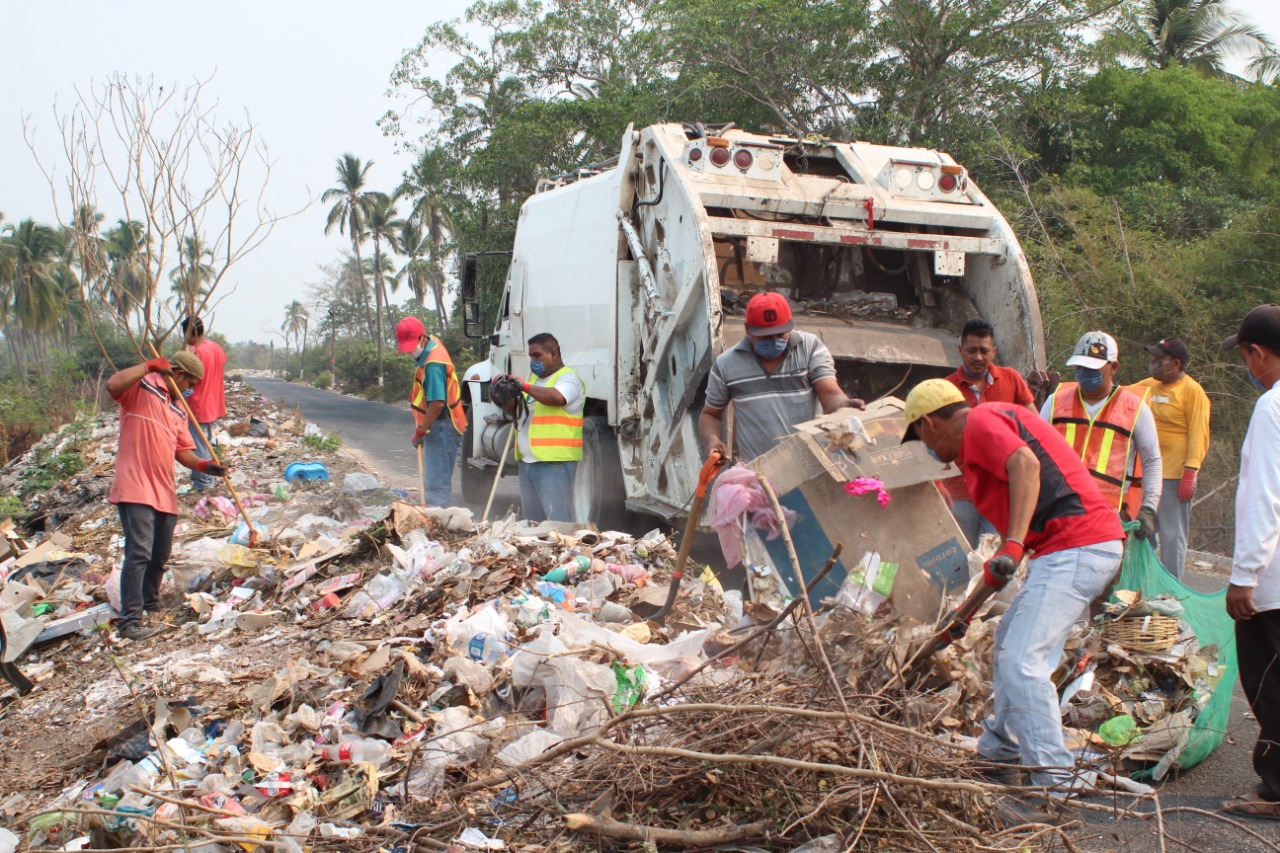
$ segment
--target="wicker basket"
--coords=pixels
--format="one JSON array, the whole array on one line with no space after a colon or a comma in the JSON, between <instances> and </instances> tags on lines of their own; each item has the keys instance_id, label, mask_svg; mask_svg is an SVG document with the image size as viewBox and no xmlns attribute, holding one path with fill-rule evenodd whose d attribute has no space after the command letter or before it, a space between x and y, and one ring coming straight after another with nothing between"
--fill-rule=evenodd
<instances>
[{"instance_id":1,"label":"wicker basket","mask_svg":"<svg viewBox=\"0 0 1280 853\"><path fill-rule=\"evenodd\" d=\"M1179 635L1179 619L1160 614L1151 614L1142 616L1127 616L1107 623L1102 630L1103 637L1108 641L1136 651L1159 652L1168 650L1176 643Z\"/></svg>"}]
</instances>

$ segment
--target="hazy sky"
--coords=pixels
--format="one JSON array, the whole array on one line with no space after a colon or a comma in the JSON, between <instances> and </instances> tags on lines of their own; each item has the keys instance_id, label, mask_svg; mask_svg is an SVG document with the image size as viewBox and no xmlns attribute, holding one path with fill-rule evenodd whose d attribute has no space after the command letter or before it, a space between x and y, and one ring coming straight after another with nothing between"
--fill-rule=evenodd
<instances>
[{"instance_id":1,"label":"hazy sky","mask_svg":"<svg viewBox=\"0 0 1280 853\"><path fill-rule=\"evenodd\" d=\"M6 33L0 57L0 210L9 224L30 217L46 223L55 221L51 192L22 136L22 115L30 114L42 160L57 160L60 142L51 111L54 101L69 107L76 91L115 72L154 76L159 84L183 83L214 75L206 93L219 100L218 116L239 121L247 110L275 160L268 203L279 212L314 202L303 214L280 224L268 242L232 269L224 282L237 288L218 308L212 327L234 341L256 339L265 342L283 321L285 304L305 297L305 284L321 279L317 266L336 259L349 240L340 234L324 235L327 208L318 202L319 193L335 184L335 159L345 151L375 163L369 175L373 188L392 189L409 163L374 124L387 109L403 107L404 101L385 98L389 75L404 50L417 43L429 22L461 16L469 0L377 0L356 4L331 0L227 0L197 3L190 0L47 0L41 3L0 0L0 17ZM1234 5L1280 43L1280 4L1272 0L1235 0ZM105 195L101 202L110 224L123 214L109 208ZM441 57L436 72L450 67L446 57Z\"/></svg>"}]
</instances>

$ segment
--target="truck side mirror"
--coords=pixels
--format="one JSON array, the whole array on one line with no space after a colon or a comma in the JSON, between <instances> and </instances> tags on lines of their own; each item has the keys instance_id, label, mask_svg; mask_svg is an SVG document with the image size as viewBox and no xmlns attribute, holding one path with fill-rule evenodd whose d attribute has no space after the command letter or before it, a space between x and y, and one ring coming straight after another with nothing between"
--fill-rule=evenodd
<instances>
[{"instance_id":1,"label":"truck side mirror","mask_svg":"<svg viewBox=\"0 0 1280 853\"><path fill-rule=\"evenodd\" d=\"M464 329L464 333L467 338L476 338L487 337L481 333L480 312L478 303L473 300L463 302L462 306Z\"/></svg>"},{"instance_id":2,"label":"truck side mirror","mask_svg":"<svg viewBox=\"0 0 1280 853\"><path fill-rule=\"evenodd\" d=\"M476 283L478 272L478 258L473 254L463 255L461 275L461 297L464 303L476 301Z\"/></svg>"}]
</instances>

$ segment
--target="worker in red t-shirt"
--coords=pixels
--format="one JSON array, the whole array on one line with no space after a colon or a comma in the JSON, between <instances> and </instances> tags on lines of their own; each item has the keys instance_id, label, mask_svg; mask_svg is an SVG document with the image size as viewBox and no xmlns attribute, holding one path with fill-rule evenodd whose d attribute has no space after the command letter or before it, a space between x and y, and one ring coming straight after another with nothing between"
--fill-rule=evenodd
<instances>
[{"instance_id":1,"label":"worker in red t-shirt","mask_svg":"<svg viewBox=\"0 0 1280 853\"><path fill-rule=\"evenodd\" d=\"M196 455L202 459L213 459L210 452L197 433L203 430L206 440L212 443L213 423L226 415L224 373L227 356L219 344L206 338L203 319L190 317L183 320L182 325L188 350L197 356L204 368L203 378L187 396L195 421L188 424ZM198 471L192 471L191 478L193 490L199 491L212 487L216 482L214 478Z\"/></svg>"},{"instance_id":2,"label":"worker in red t-shirt","mask_svg":"<svg viewBox=\"0 0 1280 853\"><path fill-rule=\"evenodd\" d=\"M993 684L994 708L978 744L978 756L988 762L1019 763L1030 768L1031 784L1062 790L1087 788L1093 781L1076 775L1072 753L1065 746L1056 690L1051 680L1072 625L1086 615L1090 602L1108 587L1119 570L1124 536L1117 513L1107 503L1079 456L1053 427L1023 407L1008 403L985 403L971 408L959 390L945 379L929 379L914 387L905 403L906 440L920 439L941 462L958 464L981 515L992 522L1003 539L1001 547L984 568L984 581L998 590L1008 578L991 565L1002 561L1011 568L1028 556L1028 577L1002 618L996 634Z\"/></svg>"},{"instance_id":3,"label":"worker in red t-shirt","mask_svg":"<svg viewBox=\"0 0 1280 853\"><path fill-rule=\"evenodd\" d=\"M1034 413L1034 396L1023 377L1016 370L995 364L997 352L992 324L982 319L971 319L963 327L958 349L961 357L961 367L945 378L959 389L971 407L986 402L1005 402L1024 406ZM973 501L963 476L954 476L942 482L950 498L952 514L972 547L976 547L980 535L995 532L994 526L980 515Z\"/></svg>"},{"instance_id":4,"label":"worker in red t-shirt","mask_svg":"<svg viewBox=\"0 0 1280 853\"><path fill-rule=\"evenodd\" d=\"M166 377L171 377L179 393L199 385L204 367L194 354L180 350L169 359L158 358L117 372L107 380L107 390L120 406L120 430L115 476L108 499L117 506L124 537L124 558L121 570L121 610L118 628L122 637L133 640L147 639L160 631L140 624L145 611L155 612L159 607L159 592L177 518L178 506L173 474L173 459L192 470L213 476L224 475L226 468L196 455L181 400L175 399Z\"/></svg>"}]
</instances>

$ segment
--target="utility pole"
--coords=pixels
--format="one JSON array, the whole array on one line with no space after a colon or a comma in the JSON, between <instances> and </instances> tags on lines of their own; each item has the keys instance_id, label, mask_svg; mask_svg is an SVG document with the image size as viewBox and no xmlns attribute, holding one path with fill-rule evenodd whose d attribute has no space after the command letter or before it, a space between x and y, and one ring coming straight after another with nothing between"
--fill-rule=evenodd
<instances>
[{"instance_id":1,"label":"utility pole","mask_svg":"<svg viewBox=\"0 0 1280 853\"><path fill-rule=\"evenodd\" d=\"M274 340L270 340L269 370L273 376L274 374Z\"/></svg>"},{"instance_id":2,"label":"utility pole","mask_svg":"<svg viewBox=\"0 0 1280 853\"><path fill-rule=\"evenodd\" d=\"M300 381L305 379L305 366L308 320L305 315L303 319L304 328L302 340L302 349L299 377Z\"/></svg>"}]
</instances>

